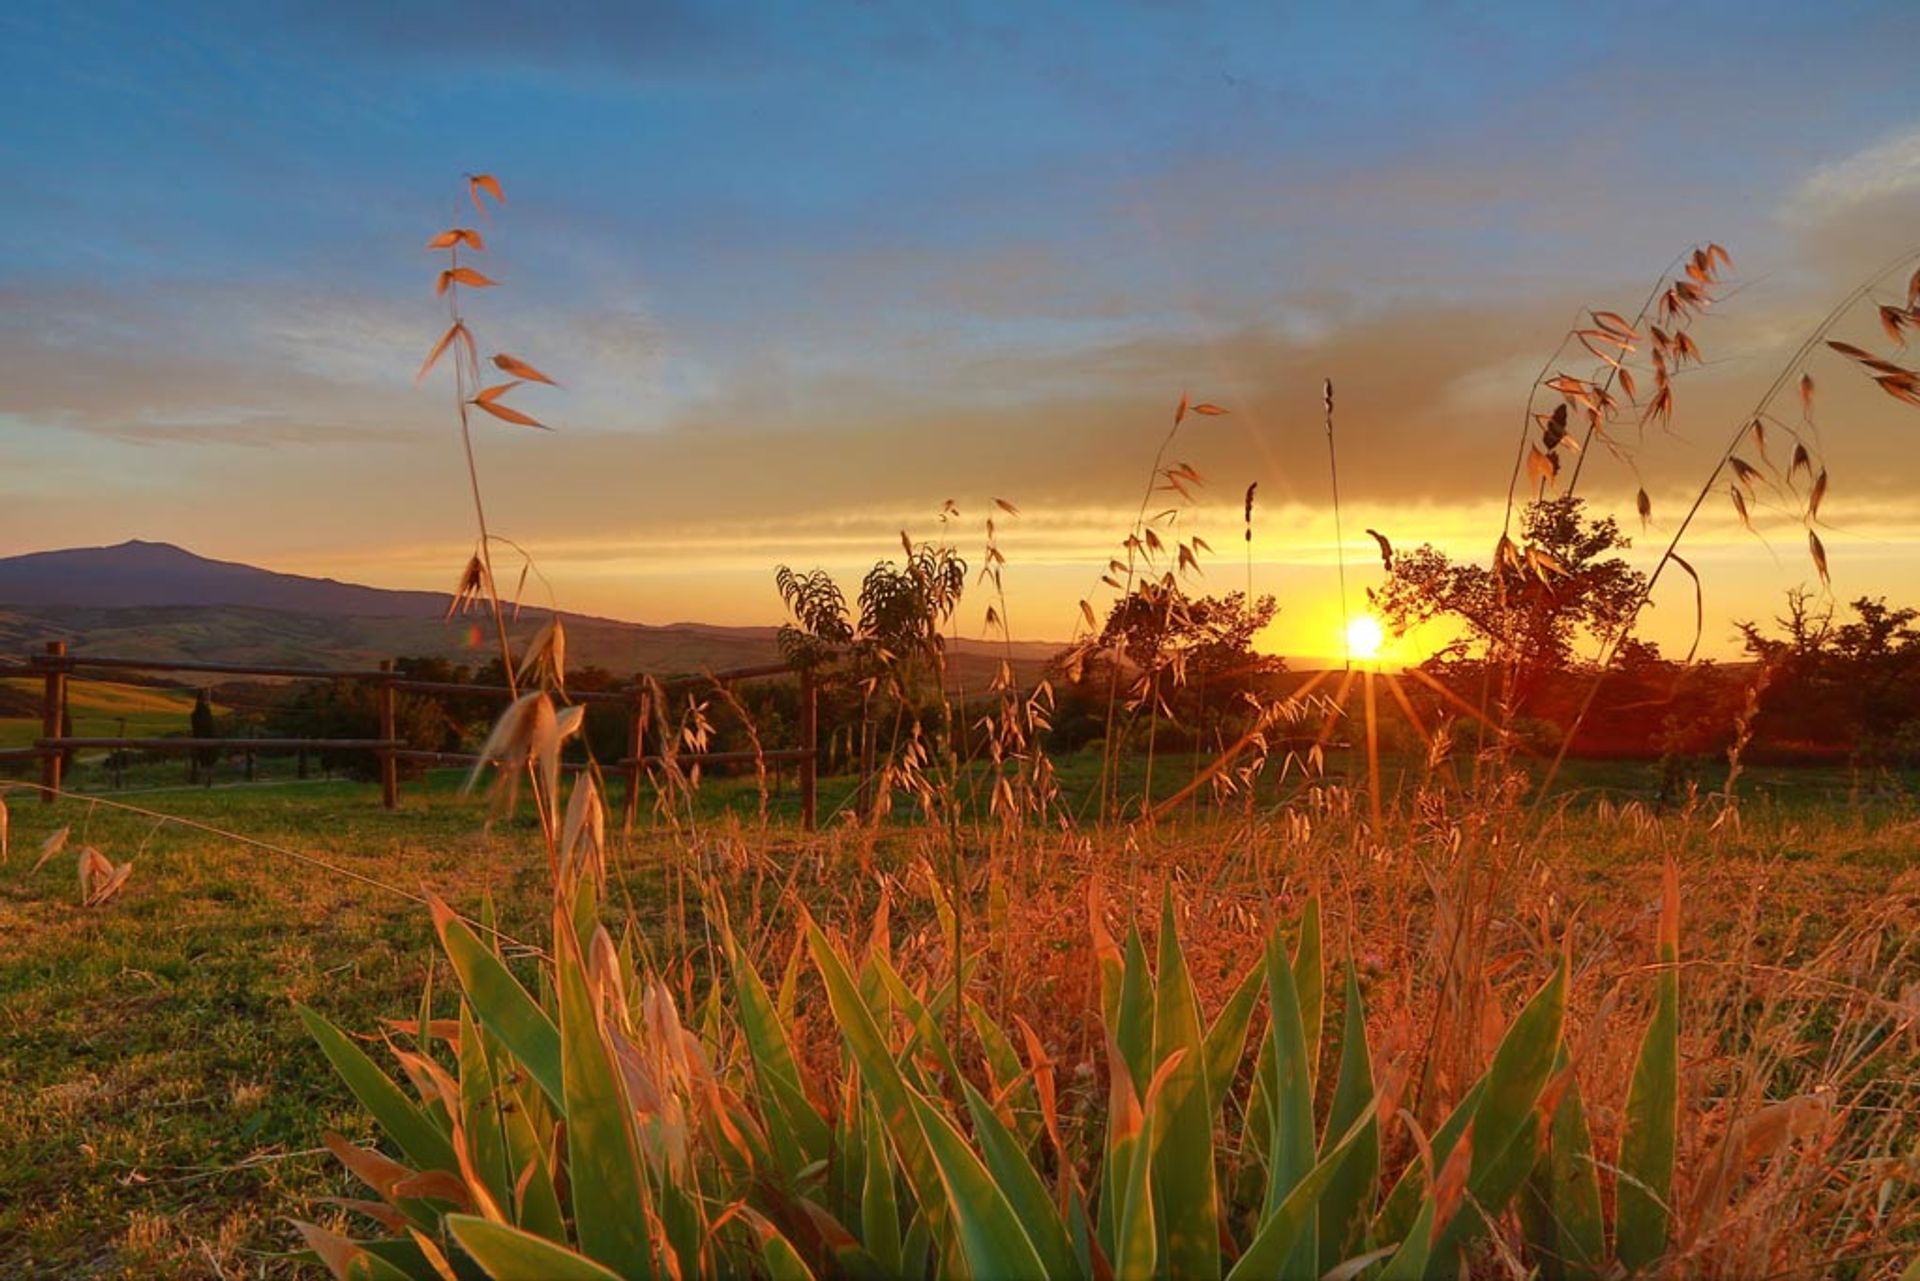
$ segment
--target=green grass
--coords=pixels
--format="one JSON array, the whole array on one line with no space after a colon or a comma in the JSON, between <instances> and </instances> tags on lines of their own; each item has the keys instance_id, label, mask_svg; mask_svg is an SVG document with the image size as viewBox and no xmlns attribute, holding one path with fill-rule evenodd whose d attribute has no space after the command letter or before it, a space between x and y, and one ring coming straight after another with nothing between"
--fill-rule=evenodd
<instances>
[{"instance_id":1,"label":"green grass","mask_svg":"<svg viewBox=\"0 0 1920 1281\"><path fill-rule=\"evenodd\" d=\"M428 884L467 913L491 890L509 935L541 939L547 870L537 833L524 818L486 828L483 802L458 795L458 774L445 771L406 786L398 813L383 812L371 785L338 781L144 791L124 801L246 834L334 864L337 871L70 796L54 807L12 791L13 857L0 871L0 1239L0 1275L293 1275L286 1217L327 1217L320 1197L356 1195L319 1143L329 1128L366 1142L372 1132L293 1017L295 999L359 1035L414 1012L434 949L428 913L413 900L348 877L352 872L407 891ZM1846 808L1847 777L1832 771L1749 779L1750 815L1739 842L1708 847L1698 825L1682 857L1724 862L1729 887L1766 886L1770 919L1812 910L1838 919L1916 866L1911 807L1897 797ZM877 838L803 842L788 827L753 842L776 867L809 865L808 902L870 890L872 869L909 858L918 836L903 826ZM1654 846L1622 826L1553 845L1567 887L1582 897L1632 907L1644 902ZM703 841L650 827L616 861L644 932L667 920L675 862ZM1237 830L1205 826L1162 833L1158 867L1182 876L1183 849L1237 860L1252 895L1303 869L1275 865ZM84 842L136 867L124 894L97 910L78 907L74 852ZM757 806L749 780L728 779L704 789L694 820L722 837ZM1644 795L1652 782L1647 767L1580 767L1569 781L1578 788ZM1689 922L1689 945L1733 947L1739 920ZM1098 779L1094 756L1062 761L1067 790L1083 797ZM32 872L37 844L59 824L73 828L69 849ZM823 814L847 799L849 781L824 781ZM1075 952L1081 926L1070 920L1053 928ZM774 804L776 824L798 811L791 791ZM1062 864L1063 885L1086 869ZM1162 767L1169 790L1185 774Z\"/></svg>"},{"instance_id":2,"label":"green grass","mask_svg":"<svg viewBox=\"0 0 1920 1281\"><path fill-rule=\"evenodd\" d=\"M348 1187L314 1150L327 1128L364 1136L367 1125L337 1088L292 1015L291 1001L301 999L360 1032L415 1006L431 946L430 922L419 905L308 864L71 801L46 809L14 793L15 854L0 877L0 1063L0 1261L4 1275L209 1275L208 1248L219 1258L288 1248L280 1217ZM169 812L272 838L389 883L412 888L427 880L469 910L487 885L499 895L512 927L528 929L546 868L534 833L518 826L483 835L474 807L424 795L388 815L364 785L323 785L247 793L182 790L158 799ZM74 825L73 843L91 842L136 867L124 896L100 910L79 909L73 858L64 853L30 875L34 848L56 821Z\"/></svg>"},{"instance_id":3,"label":"green grass","mask_svg":"<svg viewBox=\"0 0 1920 1281\"><path fill-rule=\"evenodd\" d=\"M68 705L76 737L150 737L187 732L194 698L182 692L106 682L78 680L69 683ZM25 717L0 717L0 748L30 746L42 733L39 719ZM26 677L1 680L0 685L37 699L43 690L40 682Z\"/></svg>"}]
</instances>

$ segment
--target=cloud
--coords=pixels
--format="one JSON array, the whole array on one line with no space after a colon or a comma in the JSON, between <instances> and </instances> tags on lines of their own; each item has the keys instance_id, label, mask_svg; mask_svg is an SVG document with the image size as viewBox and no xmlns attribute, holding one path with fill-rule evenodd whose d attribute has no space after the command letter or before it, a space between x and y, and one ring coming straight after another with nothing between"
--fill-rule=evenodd
<instances>
[{"instance_id":1,"label":"cloud","mask_svg":"<svg viewBox=\"0 0 1920 1281\"><path fill-rule=\"evenodd\" d=\"M1790 203L1790 211L1807 218L1826 217L1891 196L1920 191L1920 128L1913 128L1814 169L1800 184Z\"/></svg>"}]
</instances>

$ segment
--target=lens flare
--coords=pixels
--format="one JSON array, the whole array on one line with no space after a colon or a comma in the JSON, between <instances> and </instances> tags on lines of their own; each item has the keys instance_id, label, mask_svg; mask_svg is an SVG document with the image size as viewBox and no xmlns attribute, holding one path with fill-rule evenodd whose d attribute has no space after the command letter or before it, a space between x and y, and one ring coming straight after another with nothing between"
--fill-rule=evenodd
<instances>
[{"instance_id":1,"label":"lens flare","mask_svg":"<svg viewBox=\"0 0 1920 1281\"><path fill-rule=\"evenodd\" d=\"M1346 629L1347 648L1353 658L1370 660L1378 657L1385 642L1385 634L1381 622L1369 615L1360 615L1349 620Z\"/></svg>"}]
</instances>

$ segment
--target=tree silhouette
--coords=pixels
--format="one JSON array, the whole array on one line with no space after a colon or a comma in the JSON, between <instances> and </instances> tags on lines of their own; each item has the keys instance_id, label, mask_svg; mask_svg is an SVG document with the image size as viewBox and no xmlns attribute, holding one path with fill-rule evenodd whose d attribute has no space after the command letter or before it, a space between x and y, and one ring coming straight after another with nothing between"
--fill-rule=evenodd
<instances>
[{"instance_id":1,"label":"tree silhouette","mask_svg":"<svg viewBox=\"0 0 1920 1281\"><path fill-rule=\"evenodd\" d=\"M908 544L906 562L881 561L865 574L856 598L858 617L852 616L844 592L827 572L818 568L803 575L782 564L776 571L775 584L793 620L780 628L776 640L788 662L810 668L837 664L859 690L860 789L858 807L867 816L878 798L871 787L877 748L876 698L891 700L895 712L887 755L889 768L896 762L910 713L917 738L920 718L915 704L929 676L937 694L946 663L943 630L965 593L967 564L949 544Z\"/></svg>"},{"instance_id":2,"label":"tree silhouette","mask_svg":"<svg viewBox=\"0 0 1920 1281\"><path fill-rule=\"evenodd\" d=\"M1502 539L1491 567L1457 561L1429 544L1392 556L1385 584L1368 595L1374 609L1396 633L1436 619L1452 624L1461 633L1428 661L1433 667L1490 662L1505 664L1511 676L1505 699L1511 709L1524 704L1547 675L1577 666L1576 647L1581 640L1609 636L1631 620L1645 586L1645 577L1614 554L1632 545L1613 518L1587 519L1580 497L1562 496L1531 503L1522 514L1523 545Z\"/></svg>"},{"instance_id":3,"label":"tree silhouette","mask_svg":"<svg viewBox=\"0 0 1920 1281\"><path fill-rule=\"evenodd\" d=\"M216 720L207 689L202 688L197 693L196 701L189 717L191 736L196 739L209 739L216 736ZM195 748L192 754L192 781L211 786L213 769L217 759L217 750L210 748Z\"/></svg>"}]
</instances>

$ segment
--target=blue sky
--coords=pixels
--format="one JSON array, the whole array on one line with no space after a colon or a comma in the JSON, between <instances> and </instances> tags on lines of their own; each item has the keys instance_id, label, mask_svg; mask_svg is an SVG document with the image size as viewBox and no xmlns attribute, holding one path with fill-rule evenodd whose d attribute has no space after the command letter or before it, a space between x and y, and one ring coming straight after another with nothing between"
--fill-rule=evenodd
<instances>
[{"instance_id":1,"label":"blue sky","mask_svg":"<svg viewBox=\"0 0 1920 1281\"><path fill-rule=\"evenodd\" d=\"M1324 483L1307 461L1322 373L1342 383L1354 527L1399 521L1400 540L1486 541L1480 508L1499 499L1529 380L1579 304L1629 310L1674 252L1711 237L1733 248L1740 280L1703 339L1714 359L1675 441L1645 465L1673 491L1826 303L1920 234L1920 6L1899 2L1820 5L885 6L7 5L0 9L0 153L11 189L0 205L0 552L141 535L217 554L410 586L452 580L469 539L446 400L409 376L438 330L425 238L453 218L472 222L460 175L499 173L510 201L487 225L500 288L472 304L483 341L550 366L566 387L537 401L555 436L500 432L481 443L505 524L543 560L567 605L635 617L771 621L773 562L871 563L951 496L973 517L1004 495L1026 512L1009 546L1032 635L1064 635L1182 389L1234 408L1190 446L1215 493L1191 519L1218 534L1253 478L1282 514L1256 550L1310 649L1327 612ZM1836 453L1836 497L1851 480L1859 565L1898 564L1911 548L1902 476L1879 463L1916 423L1863 398ZM1729 613L1760 613L1804 568L1716 527Z\"/></svg>"}]
</instances>

